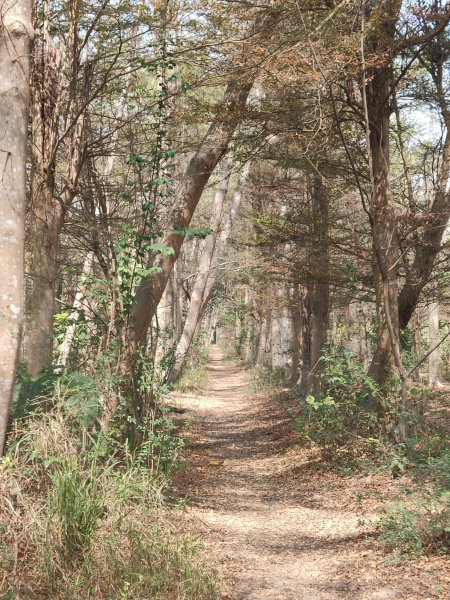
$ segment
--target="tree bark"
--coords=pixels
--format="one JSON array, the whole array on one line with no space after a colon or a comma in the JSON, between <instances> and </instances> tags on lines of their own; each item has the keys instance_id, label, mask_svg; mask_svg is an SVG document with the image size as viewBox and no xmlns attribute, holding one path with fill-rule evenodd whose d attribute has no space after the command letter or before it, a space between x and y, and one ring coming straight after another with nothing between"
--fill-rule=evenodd
<instances>
[{"instance_id":1,"label":"tree bark","mask_svg":"<svg viewBox=\"0 0 450 600\"><path fill-rule=\"evenodd\" d=\"M443 148L442 161L439 175L429 215L426 220L425 227L422 237L416 245L413 265L408 269L405 282L400 293L398 306L399 316L399 323L402 330L406 328L418 303L422 290L430 278L438 254L441 249L443 237L447 226L450 214L450 190L449 186L450 176L450 116L448 116L447 132Z\"/></svg>"},{"instance_id":2,"label":"tree bark","mask_svg":"<svg viewBox=\"0 0 450 600\"><path fill-rule=\"evenodd\" d=\"M176 348L175 353L175 361L168 377L168 381L172 382L176 380L180 374L188 352L194 337L196 328L202 312L205 289L212 265L215 246L219 228L221 223L224 203L228 189L230 174L232 163L228 162L225 165L218 184L214 200L210 222L211 233L206 237L200 258L198 268L198 272L192 292L187 316L184 325L183 331Z\"/></svg>"},{"instance_id":3,"label":"tree bark","mask_svg":"<svg viewBox=\"0 0 450 600\"><path fill-rule=\"evenodd\" d=\"M395 37L395 28L401 3L399 0L387 0L381 6L383 19L377 16L376 25L370 37L370 49L373 53L371 60L379 59L381 63L365 72L362 90L365 101L367 138L369 157L369 166L371 182L370 213L373 255L372 264L375 289L377 324L377 342L376 355L372 370L378 383L382 388L386 388L396 374L396 356L399 344L398 289L397 273L400 256L390 177L389 121L391 110L389 100L391 92L392 72L392 48Z\"/></svg>"},{"instance_id":4,"label":"tree bark","mask_svg":"<svg viewBox=\"0 0 450 600\"><path fill-rule=\"evenodd\" d=\"M243 60L245 71L241 78L230 82L226 89L221 108L209 129L202 143L192 158L179 187L175 194L170 222L163 238L163 243L174 250L174 254L167 256L157 255L156 259L151 258L148 264L149 268L157 267L158 273L142 278L137 290L131 316L131 330L128 341L129 356L125 363L134 362L140 348L145 347L148 330L166 285L167 280L175 262L178 258L184 237L177 232L189 226L201 195L213 171L227 150L237 126L242 118L245 105L258 69L258 62L248 53L248 48L244 46ZM252 34L252 44L257 42L263 45L272 37L276 23L279 17L279 12L268 5L256 18L251 30Z\"/></svg>"},{"instance_id":5,"label":"tree bark","mask_svg":"<svg viewBox=\"0 0 450 600\"><path fill-rule=\"evenodd\" d=\"M428 325L429 335L429 349L436 347L436 348L430 355L428 359L428 378L430 387L439 384L439 367L440 359L439 334L439 304L434 298L428 308L429 321Z\"/></svg>"},{"instance_id":6,"label":"tree bark","mask_svg":"<svg viewBox=\"0 0 450 600\"><path fill-rule=\"evenodd\" d=\"M189 227L191 220L203 191L214 169L226 151L231 140L253 83L238 83L234 82L229 84L224 96L222 117L212 124L203 142L191 160L180 186L175 195L170 226L166 231L162 244L173 249L174 253L168 256L158 254L156 258L149 261L148 267L158 269L159 273L154 273L142 279L138 287L132 312L130 348L133 354L145 345L148 330L167 283L172 268L179 255L184 238L179 232Z\"/></svg>"},{"instance_id":7,"label":"tree bark","mask_svg":"<svg viewBox=\"0 0 450 600\"><path fill-rule=\"evenodd\" d=\"M31 42L33 35L31 16L32 8L30 0L0 0L0 71L2 75L0 83L0 121L2 129L0 135L0 261L2 265L2 277L0 283L0 456L4 449L10 408L15 380L15 373L20 347L23 306L24 284L24 239L26 188L26 153L29 107L29 83Z\"/></svg>"},{"instance_id":8,"label":"tree bark","mask_svg":"<svg viewBox=\"0 0 450 600\"><path fill-rule=\"evenodd\" d=\"M307 392L313 394L319 394L321 386L321 375L324 365L322 358L327 339L328 320L330 307L329 280L328 216L328 200L326 188L320 174L315 173L313 177L312 196L313 238L313 261L322 266L317 280L313 283L310 297L311 323L311 340L310 353L311 371L308 379Z\"/></svg>"},{"instance_id":9,"label":"tree bark","mask_svg":"<svg viewBox=\"0 0 450 600\"><path fill-rule=\"evenodd\" d=\"M291 314L287 300L286 286L283 282L278 282L273 285L274 292L275 306L271 312L271 365L273 369L282 369L286 375L290 374L292 344L293 328Z\"/></svg>"},{"instance_id":10,"label":"tree bark","mask_svg":"<svg viewBox=\"0 0 450 600\"><path fill-rule=\"evenodd\" d=\"M29 325L27 331L26 358L30 375L35 376L52 363L56 283L59 275L58 258L61 234L66 213L75 198L78 179L84 159L85 110L79 110L87 96L90 83L90 67L88 63L81 67L77 43L77 20L71 21L68 38L64 52L56 47L49 34L49 5L45 2L45 14L43 30L37 41L33 58L32 144L33 172L31 191L33 222L31 272L33 282L30 303ZM60 129L63 120L65 128L71 127L69 135L65 137L66 166L62 190L58 193L56 184L57 150L63 141ZM81 69L83 73L82 91L78 90L78 80Z\"/></svg>"}]
</instances>

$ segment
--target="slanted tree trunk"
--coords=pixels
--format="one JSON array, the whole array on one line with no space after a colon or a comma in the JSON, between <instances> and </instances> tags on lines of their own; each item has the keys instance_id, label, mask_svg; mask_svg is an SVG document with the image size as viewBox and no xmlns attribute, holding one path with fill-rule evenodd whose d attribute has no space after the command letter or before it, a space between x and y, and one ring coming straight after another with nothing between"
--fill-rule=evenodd
<instances>
[{"instance_id":1,"label":"slanted tree trunk","mask_svg":"<svg viewBox=\"0 0 450 600\"><path fill-rule=\"evenodd\" d=\"M31 18L32 4L30 0L0 0L0 121L1 125L0 140L0 263L3 267L0 282L0 455L3 455L10 408L15 380L15 371L20 349L24 288L24 237L26 189L26 153L29 107L29 82L31 41L33 37L33 28Z\"/></svg>"},{"instance_id":2,"label":"slanted tree trunk","mask_svg":"<svg viewBox=\"0 0 450 600\"><path fill-rule=\"evenodd\" d=\"M199 261L198 272L192 292L188 312L181 337L177 345L175 353L175 361L168 377L169 382L175 381L180 374L195 333L202 312L204 296L208 277L212 266L214 251L219 228L222 218L224 203L227 194L232 163L228 161L225 165L218 184L213 204L210 222L211 233L206 237Z\"/></svg>"},{"instance_id":3,"label":"slanted tree trunk","mask_svg":"<svg viewBox=\"0 0 450 600\"><path fill-rule=\"evenodd\" d=\"M167 280L174 264L179 255L184 237L178 232L189 226L201 195L213 171L227 150L237 126L241 119L244 108L256 74L257 64L245 49L244 61L248 70L246 74L228 84L220 110L200 146L192 158L179 187L175 194L169 225L163 238L163 243L175 251L167 257L160 254L149 260L149 268L157 268L160 273L148 276L142 279L137 290L131 316L131 330L127 344L129 348L128 356L124 362L126 372L132 374L135 369L129 367L135 363L140 349L145 347L148 330L166 285ZM251 29L253 44L258 40L263 45L273 34L275 25L279 15L277 10L267 7L256 19Z\"/></svg>"},{"instance_id":4,"label":"slanted tree trunk","mask_svg":"<svg viewBox=\"0 0 450 600\"><path fill-rule=\"evenodd\" d=\"M174 199L170 227L167 229L162 243L166 246L173 248L174 253L167 256L158 253L156 258L149 261L148 268L158 269L158 274L154 272L141 280L136 295L132 313L130 348L131 354L135 355L140 347L144 348L149 327L165 288L174 263L178 258L184 238L179 232L185 230L189 226L199 200L212 172L226 151L231 140L241 112L246 102L252 83L233 83L228 84L223 103L223 117L212 124L202 144L191 160Z\"/></svg>"}]
</instances>

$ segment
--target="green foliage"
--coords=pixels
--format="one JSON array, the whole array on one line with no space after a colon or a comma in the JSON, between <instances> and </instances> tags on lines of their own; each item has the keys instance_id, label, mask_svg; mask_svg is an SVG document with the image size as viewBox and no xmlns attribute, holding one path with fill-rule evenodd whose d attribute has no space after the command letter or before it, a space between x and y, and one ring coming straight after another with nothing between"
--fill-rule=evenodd
<instances>
[{"instance_id":1,"label":"green foliage","mask_svg":"<svg viewBox=\"0 0 450 600\"><path fill-rule=\"evenodd\" d=\"M450 551L450 491L437 493L430 493L413 501L391 503L383 515L376 519L376 525L380 532L380 537L387 549L393 552L396 560L422 555L425 551L446 552Z\"/></svg>"},{"instance_id":2,"label":"green foliage","mask_svg":"<svg viewBox=\"0 0 450 600\"><path fill-rule=\"evenodd\" d=\"M199 365L195 367L188 367L184 369L180 378L176 384L176 388L180 393L192 392L201 393L205 391L208 379L208 375L205 369Z\"/></svg>"},{"instance_id":3,"label":"green foliage","mask_svg":"<svg viewBox=\"0 0 450 600\"><path fill-rule=\"evenodd\" d=\"M37 377L33 377L28 374L25 365L20 365L17 374L17 379L14 391L11 413L11 419L18 419L23 418L27 415L37 410L42 403L52 395L54 389L55 383L58 379L58 374L51 370L47 370Z\"/></svg>"},{"instance_id":4,"label":"green foliage","mask_svg":"<svg viewBox=\"0 0 450 600\"><path fill-rule=\"evenodd\" d=\"M259 366L252 370L252 377L250 385L250 389L255 392L258 392L266 390L271 391L275 391L286 384L286 373L282 368L278 367L274 369L267 366Z\"/></svg>"},{"instance_id":5,"label":"green foliage","mask_svg":"<svg viewBox=\"0 0 450 600\"><path fill-rule=\"evenodd\" d=\"M175 229L171 233L178 235L188 238L193 238L204 239L213 232L209 227L193 228L185 227L187 228Z\"/></svg>"},{"instance_id":6,"label":"green foliage","mask_svg":"<svg viewBox=\"0 0 450 600\"><path fill-rule=\"evenodd\" d=\"M64 410L74 417L83 427L88 427L93 424L99 417L101 412L100 395L99 389L96 381L87 375L80 373L64 373L59 382L59 391L64 408Z\"/></svg>"},{"instance_id":7,"label":"green foliage","mask_svg":"<svg viewBox=\"0 0 450 600\"><path fill-rule=\"evenodd\" d=\"M322 390L321 394L316 397L310 395L302 401L300 414L296 420L296 429L300 434L311 442L329 448L334 448L356 438L367 438L377 431L377 423L376 414L370 406L370 401L377 393L377 387L371 378L367 376L364 368L355 359L354 355L346 350L340 350L326 355L323 358L325 365L321 374Z\"/></svg>"},{"instance_id":8,"label":"green foliage","mask_svg":"<svg viewBox=\"0 0 450 600\"><path fill-rule=\"evenodd\" d=\"M136 464L144 466L149 465L152 470L169 472L175 467L179 465L178 457L179 453L184 447L184 441L182 437L174 434L177 428L172 419L165 415L158 418L149 420L145 437L140 447L136 457Z\"/></svg>"},{"instance_id":9,"label":"green foliage","mask_svg":"<svg viewBox=\"0 0 450 600\"><path fill-rule=\"evenodd\" d=\"M91 436L74 426L74 421L63 412L55 411L23 422L20 430L16 429L7 455L0 464L0 472L5 502L0 503L0 563L6 574L4 593L21 596L24 589L39 590L40 595L57 600L99 600L151 598L157 600L211 600L216 597L216 576L204 559L201 545L194 536L180 533L175 525L180 517L165 507L163 493L168 484L168 476L162 473L162 468L172 461L170 436L174 427L167 422L154 424L153 438L148 437L150 447L132 457L125 443L119 455L118 446L111 444L113 456L106 451L100 436ZM148 452L155 456L161 468L149 470L145 463Z\"/></svg>"},{"instance_id":10,"label":"green foliage","mask_svg":"<svg viewBox=\"0 0 450 600\"><path fill-rule=\"evenodd\" d=\"M105 498L99 484L99 469L96 463L89 464L87 470L81 470L80 465L75 462L62 461L55 463L58 467L50 475L52 483L52 489L50 493L47 528L47 545L55 543L51 538L57 528L59 540L61 544L61 553L64 559L73 560L77 555L90 549L94 535L100 526L99 520L103 515L105 510L104 503Z\"/></svg>"}]
</instances>

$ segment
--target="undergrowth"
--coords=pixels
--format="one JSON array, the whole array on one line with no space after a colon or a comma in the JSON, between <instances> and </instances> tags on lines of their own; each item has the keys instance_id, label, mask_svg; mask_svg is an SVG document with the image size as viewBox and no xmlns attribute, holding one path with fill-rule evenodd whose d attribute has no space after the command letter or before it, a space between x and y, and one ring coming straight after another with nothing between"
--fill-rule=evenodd
<instances>
[{"instance_id":1,"label":"undergrowth","mask_svg":"<svg viewBox=\"0 0 450 600\"><path fill-rule=\"evenodd\" d=\"M175 385L175 389L181 393L192 392L201 393L205 391L208 381L208 375L205 367L199 366L194 367L189 367L184 369L180 378Z\"/></svg>"},{"instance_id":2,"label":"undergrowth","mask_svg":"<svg viewBox=\"0 0 450 600\"><path fill-rule=\"evenodd\" d=\"M201 543L188 531L193 528L176 508L169 510L164 503L164 493L170 481L168 463L173 464L178 447L172 431L158 427L138 453L133 454L124 446L119 453L100 432L82 426L66 409L60 408L16 422L7 453L0 463L0 564L5 574L1 584L1 598L28 600L51 598L55 600L121 599L190 600L212 599L215 594L215 573L203 558ZM143 454L156 456L154 468L149 468L150 461L143 459Z\"/></svg>"},{"instance_id":3,"label":"undergrowth","mask_svg":"<svg viewBox=\"0 0 450 600\"><path fill-rule=\"evenodd\" d=\"M357 362L353 354L344 349L324 355L325 364L321 376L321 394L303 397L296 388L291 391L292 398L297 405L294 418L294 426L302 443L319 449L323 467L347 475L378 472L391 475L403 489L404 499L388 504L376 520L380 539L390 559L395 562L430 553L448 553L450 549L450 452L447 433L440 424L430 421L430 392L425 388L411 388L408 400L408 412L405 416L409 438L401 443L394 443L392 433L381 428L376 412L377 386L367 375L362 365ZM254 370L252 385L254 391L266 390L273 394L283 386L283 379L269 369L260 368Z\"/></svg>"}]
</instances>

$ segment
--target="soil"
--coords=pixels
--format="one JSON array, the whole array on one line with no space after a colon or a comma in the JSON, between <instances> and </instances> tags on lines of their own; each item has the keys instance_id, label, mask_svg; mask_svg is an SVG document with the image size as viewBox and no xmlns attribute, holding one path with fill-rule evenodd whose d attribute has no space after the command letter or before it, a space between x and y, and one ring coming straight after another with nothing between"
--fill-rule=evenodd
<instances>
[{"instance_id":1,"label":"soil","mask_svg":"<svg viewBox=\"0 0 450 600\"><path fill-rule=\"evenodd\" d=\"M187 512L198 521L208 549L219 565L222 598L233 600L348 600L355 599L388 600L450 598L450 580L448 562L442 557L422 558L395 566L377 539L373 518L388 501L401 495L402 483L385 475L347 475L327 470L318 459L317 452L302 448L293 429L289 401L250 393L245 370L239 364L225 361L219 349L213 346L210 355L208 390L202 395L178 394L175 400L192 421L188 428L187 469L179 472L176 481L179 493L187 498Z\"/></svg>"}]
</instances>

